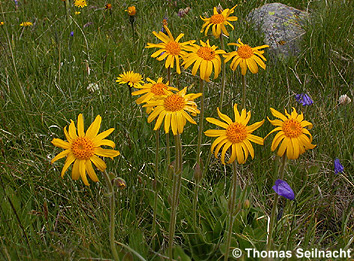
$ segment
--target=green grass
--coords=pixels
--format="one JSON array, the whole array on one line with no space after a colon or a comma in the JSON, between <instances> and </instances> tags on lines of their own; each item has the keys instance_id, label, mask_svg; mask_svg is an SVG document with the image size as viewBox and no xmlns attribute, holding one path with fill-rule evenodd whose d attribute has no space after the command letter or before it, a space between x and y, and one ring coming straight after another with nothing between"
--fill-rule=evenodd
<instances>
[{"instance_id":1,"label":"green grass","mask_svg":"<svg viewBox=\"0 0 354 261\"><path fill-rule=\"evenodd\" d=\"M0 258L6 260L38 260L103 259L112 258L108 237L109 207L103 176L97 171L100 181L87 187L80 181L72 181L70 169L62 180L60 176L63 160L50 165L50 160L61 151L50 144L53 138L64 138L63 128L83 112L86 129L98 114L103 117L101 131L112 127L116 130L108 137L115 142L122 156L105 160L108 166L107 171L126 180L127 189L117 190L116 227L116 241L127 245L147 260L157 260L167 255L169 219L170 215L171 177L166 174L165 135L161 132L160 168L163 185L160 189L157 213L158 234L153 243L151 238L154 192L151 182L154 176L155 136L144 109L130 97L128 88L115 82L117 76L124 71L132 70L152 79L167 76L163 64L150 57L152 50L144 48L148 42L157 42L151 31L159 31L166 15L173 35L185 34L182 40L207 40L200 32L202 21L199 16L206 12L210 15L213 7L220 3L225 8L232 8L233 1L177 1L177 7L167 1L112 1L112 13L104 10L105 1L91 0L88 7L82 9L80 15L74 15L74 7L70 11L72 22L68 21L62 1L21 1L17 12L13 1L0 1L0 20L6 23L0 27L0 195ZM306 119L315 125L311 131L316 148L287 163L285 178L295 192L298 205L281 198L284 214L275 231L275 250L293 250L299 247L326 249L353 248L354 218L353 184L354 128L353 104L338 106L338 95L347 94L353 99L354 77L354 5L349 1L279 1L301 9L309 8L311 18L303 38L301 54L285 63L268 58L266 70L262 70L256 75L247 74L247 109L252 111L251 123L271 117L269 108L304 111ZM192 226L193 170L196 154L197 126L187 124L182 135L183 149L183 178L175 240L175 256L180 256L181 260L217 260L222 258L225 248L228 197L232 168L212 157L200 189L198 208L198 227ZM255 145L255 160L248 159L239 178L240 187L237 204L238 212L233 229L232 247L266 249L266 216L270 215L274 194L272 189L279 160L270 149L271 141L269 136L263 146ZM246 21L246 16L253 8L262 6L263 0L239 1L235 13L239 18L229 40L236 43L238 37L253 46L263 44L261 35L257 34ZM241 79L239 71L233 75L227 63L226 91L223 112L231 116L233 103L241 103ZM206 85L206 117L216 117L221 77ZM198 92L198 79L187 69L179 76L173 75L173 81L180 89L189 85L191 92ZM137 6L136 33L134 37L125 9L132 4ZM294 93L307 92L315 102L305 109L295 101ZM338 157L344 166L347 179L334 174L333 162ZM254 133L264 138L273 127L266 119L265 124ZM138 260L134 253L122 246L119 254L127 260ZM210 148L211 139L204 137L202 160L206 161ZM189 14L182 19L177 16L178 9L192 6ZM91 83L97 83L101 91L90 93L86 88ZM18 25L24 21L33 21L34 27L23 28ZM215 128L205 121L205 129ZM209 40L216 45L220 44L213 37Z\"/></svg>"}]
</instances>

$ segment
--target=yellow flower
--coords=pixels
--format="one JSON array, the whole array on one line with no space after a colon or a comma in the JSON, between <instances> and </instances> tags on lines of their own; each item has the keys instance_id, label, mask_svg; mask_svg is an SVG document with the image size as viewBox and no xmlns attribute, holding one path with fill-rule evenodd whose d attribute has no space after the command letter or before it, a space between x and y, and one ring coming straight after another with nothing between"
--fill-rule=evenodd
<instances>
[{"instance_id":1,"label":"yellow flower","mask_svg":"<svg viewBox=\"0 0 354 261\"><path fill-rule=\"evenodd\" d=\"M132 93L133 96L138 95L144 94L144 95L137 99L136 102L138 104L145 103L149 101L153 98L157 98L163 95L167 95L172 94L171 90L176 91L179 89L169 86L169 82L168 81L165 85L162 81L163 79L161 76L156 82L147 77L147 81L151 83L147 83L142 86L135 87L139 89L141 89Z\"/></svg>"},{"instance_id":2,"label":"yellow flower","mask_svg":"<svg viewBox=\"0 0 354 261\"><path fill-rule=\"evenodd\" d=\"M242 75L245 75L247 71L247 66L250 71L254 74L258 72L258 68L257 63L261 68L265 69L266 67L265 63L260 59L267 60L263 55L264 51L259 49L270 47L268 45L264 45L252 48L248 45L244 44L238 39L239 44L235 43L230 43L227 45L235 45L239 48L236 51L231 52L224 55L225 63L229 61L229 60L233 58L232 63L231 61L230 67L234 72L240 64Z\"/></svg>"},{"instance_id":3,"label":"yellow flower","mask_svg":"<svg viewBox=\"0 0 354 261\"><path fill-rule=\"evenodd\" d=\"M19 25L25 27L29 26L33 26L33 23L31 22L23 22Z\"/></svg>"},{"instance_id":4,"label":"yellow flower","mask_svg":"<svg viewBox=\"0 0 354 261\"><path fill-rule=\"evenodd\" d=\"M77 7L79 7L83 8L83 7L87 6L87 4L86 0L75 0L74 6L75 5Z\"/></svg>"},{"instance_id":5,"label":"yellow flower","mask_svg":"<svg viewBox=\"0 0 354 261\"><path fill-rule=\"evenodd\" d=\"M114 128L109 129L99 134L98 134L101 123L101 116L98 115L94 121L87 130L85 135L84 128L84 122L82 114L78 115L77 130L73 121L72 120L69 126L69 132L65 126L64 132L67 142L57 138L52 139L52 145L65 149L51 160L52 163L64 157L67 157L61 173L62 178L66 171L73 162L72 175L72 179L77 180L80 176L85 185L89 186L86 174L87 173L91 179L95 182L99 181L93 168L91 162L101 171L105 171L106 167L106 163L98 156L113 158L121 154L118 151L110 149L104 149L99 146L105 145L114 148L115 144L114 142L105 138L114 131Z\"/></svg>"},{"instance_id":6,"label":"yellow flower","mask_svg":"<svg viewBox=\"0 0 354 261\"><path fill-rule=\"evenodd\" d=\"M180 58L184 56L186 53L184 50L187 45L196 42L193 40L182 43L179 43L179 41L185 34L180 34L175 40L167 26L164 26L164 30L165 29L168 35L160 31L157 34L154 30L153 34L159 39L163 42L157 44L149 43L147 44L146 48L161 48L150 56L155 58L159 61L166 59L165 68L173 68L176 61L176 70L179 75L181 73L180 66Z\"/></svg>"},{"instance_id":7,"label":"yellow flower","mask_svg":"<svg viewBox=\"0 0 354 261\"><path fill-rule=\"evenodd\" d=\"M187 120L192 123L197 124L187 112L198 114L200 112L197 108L196 104L194 100L202 95L201 93L193 94L187 94L186 96L187 86L184 89L175 94L171 94L162 96L161 99L155 100L151 100L142 107L155 107L151 113L148 118L148 123L152 122L156 117L157 119L154 129L155 130L159 129L164 119L164 128L166 133L169 133L170 126L174 135L183 133L183 130Z\"/></svg>"},{"instance_id":8,"label":"yellow flower","mask_svg":"<svg viewBox=\"0 0 354 261\"><path fill-rule=\"evenodd\" d=\"M235 116L235 120L234 122L226 115L221 113L218 107L217 109L219 117L223 122L217 119L211 118L206 118L207 121L220 127L225 128L221 130L207 130L205 133L206 136L211 137L218 137L213 143L211 147L211 151L215 150L214 154L216 158L222 146L223 148L221 154L221 162L225 165L225 155L228 149L231 148L231 155L227 163L232 163L236 158L239 164L244 164L247 160L249 153L253 160L254 156L254 150L252 146L251 141L260 145L263 145L264 139L260 137L253 135L252 132L260 127L264 122L264 120L255 123L249 126L247 126L251 116L250 110L247 114L245 109L243 109L240 116L237 105L236 103L233 108Z\"/></svg>"},{"instance_id":9,"label":"yellow flower","mask_svg":"<svg viewBox=\"0 0 354 261\"><path fill-rule=\"evenodd\" d=\"M0 26L5 24L4 23L4 22L0 22Z\"/></svg>"},{"instance_id":10,"label":"yellow flower","mask_svg":"<svg viewBox=\"0 0 354 261\"><path fill-rule=\"evenodd\" d=\"M231 26L233 30L234 29L233 25L228 21L237 21L238 18L235 16L230 16L234 11L234 10L237 5L232 8L223 10L222 13L218 13L217 9L218 8L214 7L213 14L210 18L204 18L200 16L200 18L206 23L204 23L200 32L203 33L204 29L205 31L205 35L207 35L209 28L212 27L212 32L215 37L216 38L220 37L221 33L221 30L226 36L230 36L226 29L225 25Z\"/></svg>"},{"instance_id":11,"label":"yellow flower","mask_svg":"<svg viewBox=\"0 0 354 261\"><path fill-rule=\"evenodd\" d=\"M270 108L272 115L280 119L271 120L268 118L272 125L276 126L267 136L274 132L279 131L274 138L272 142L271 149L273 151L280 145L276 155L282 156L286 153L287 158L292 159L296 159L307 150L315 148L316 145L311 144L312 140L312 136L308 130L304 127L311 129L313 125L309 122L304 120L303 113L298 114L294 107L291 114L288 114L286 110L284 115L272 108Z\"/></svg>"},{"instance_id":12,"label":"yellow flower","mask_svg":"<svg viewBox=\"0 0 354 261\"><path fill-rule=\"evenodd\" d=\"M136 88L142 85L139 83L144 83L142 80L142 76L138 73L134 73L133 71L129 71L127 72L122 73L124 74L120 74L116 81L117 82L120 84L128 84L129 86L130 87L134 87Z\"/></svg>"},{"instance_id":13,"label":"yellow flower","mask_svg":"<svg viewBox=\"0 0 354 261\"><path fill-rule=\"evenodd\" d=\"M135 6L130 6L130 8L129 6L127 10L124 11L127 11L129 16L135 16L136 14L136 10Z\"/></svg>"},{"instance_id":14,"label":"yellow flower","mask_svg":"<svg viewBox=\"0 0 354 261\"><path fill-rule=\"evenodd\" d=\"M195 75L200 67L200 78L205 81L209 82L209 78L214 68L214 79L217 78L221 70L221 59L219 55L227 53L223 50L216 50L218 47L214 45L210 47L209 40L205 43L200 40L201 46L193 44L184 48L192 53L188 53L183 57L184 61L182 65L184 65L185 69L192 65L194 63L192 70L192 74Z\"/></svg>"},{"instance_id":15,"label":"yellow flower","mask_svg":"<svg viewBox=\"0 0 354 261\"><path fill-rule=\"evenodd\" d=\"M81 12L77 11L76 10L75 15L77 15L81 14Z\"/></svg>"}]
</instances>

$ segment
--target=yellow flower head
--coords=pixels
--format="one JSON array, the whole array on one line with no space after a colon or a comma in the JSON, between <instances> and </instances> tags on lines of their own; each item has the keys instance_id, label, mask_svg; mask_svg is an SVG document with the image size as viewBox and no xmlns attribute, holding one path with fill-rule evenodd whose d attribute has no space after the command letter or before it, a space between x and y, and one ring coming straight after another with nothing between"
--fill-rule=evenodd
<instances>
[{"instance_id":1,"label":"yellow flower head","mask_svg":"<svg viewBox=\"0 0 354 261\"><path fill-rule=\"evenodd\" d=\"M141 89L132 93L133 96L138 95L144 94L144 95L137 99L136 102L138 104L145 103L151 100L152 99L156 99L161 96L166 95L172 94L171 90L176 91L179 89L169 86L169 82L168 81L165 85L162 81L163 79L162 77L158 78L157 82L154 81L149 78L146 80L150 82L143 85L135 88Z\"/></svg>"},{"instance_id":2,"label":"yellow flower head","mask_svg":"<svg viewBox=\"0 0 354 261\"><path fill-rule=\"evenodd\" d=\"M77 7L79 7L83 8L83 7L87 6L87 4L86 0L75 0L74 6L75 5Z\"/></svg>"},{"instance_id":3,"label":"yellow flower head","mask_svg":"<svg viewBox=\"0 0 354 261\"><path fill-rule=\"evenodd\" d=\"M4 25L4 22L0 22L0 26Z\"/></svg>"},{"instance_id":4,"label":"yellow flower head","mask_svg":"<svg viewBox=\"0 0 354 261\"><path fill-rule=\"evenodd\" d=\"M78 11L75 11L75 15L78 15L82 13Z\"/></svg>"},{"instance_id":5,"label":"yellow flower head","mask_svg":"<svg viewBox=\"0 0 354 261\"><path fill-rule=\"evenodd\" d=\"M219 151L223 147L221 154L221 162L225 165L225 155L228 149L231 148L231 155L227 163L231 163L237 159L239 164L244 164L247 160L249 153L253 160L254 156L254 150L252 146L251 141L260 145L263 145L264 139L260 137L253 135L252 132L260 127L264 122L264 120L255 123L249 126L247 126L251 116L251 111L247 112L243 109L240 116L237 105L236 103L233 108L235 116L235 121L233 121L226 115L220 112L219 108L217 108L218 113L219 117L222 121L212 118L206 118L207 121L220 127L225 128L221 130L207 130L205 133L206 136L211 137L218 137L213 143L211 147L211 151L215 150L214 154L217 159Z\"/></svg>"},{"instance_id":6,"label":"yellow flower head","mask_svg":"<svg viewBox=\"0 0 354 261\"><path fill-rule=\"evenodd\" d=\"M33 26L33 23L31 22L23 22L19 25L25 27L29 26Z\"/></svg>"},{"instance_id":7,"label":"yellow flower head","mask_svg":"<svg viewBox=\"0 0 354 261\"><path fill-rule=\"evenodd\" d=\"M190 123L197 124L187 112L195 113L196 114L200 113L194 100L202 95L201 93L193 94L186 94L187 88L186 86L185 88L177 93L162 96L161 99L155 100L151 100L142 107L152 107L154 108L148 118L148 123L152 122L156 117L157 119L154 129L155 130L159 129L164 119L164 128L166 133L169 133L170 126L174 135L183 133L183 130L187 119Z\"/></svg>"},{"instance_id":8,"label":"yellow flower head","mask_svg":"<svg viewBox=\"0 0 354 261\"><path fill-rule=\"evenodd\" d=\"M272 108L270 108L272 115L280 119L271 120L268 118L272 125L276 126L267 136L274 132L279 131L274 138L272 142L271 149L273 151L280 145L277 154L278 156L282 156L286 153L287 158L292 159L296 159L307 150L315 148L316 145L311 144L312 140L312 136L308 130L304 127L311 129L313 125L309 122L304 120L303 113L298 114L294 107L291 114L288 114L286 110L284 115Z\"/></svg>"},{"instance_id":9,"label":"yellow flower head","mask_svg":"<svg viewBox=\"0 0 354 261\"><path fill-rule=\"evenodd\" d=\"M215 37L216 38L220 37L222 31L226 36L229 36L229 33L227 31L225 26L228 25L233 29L234 29L233 25L228 21L237 21L238 18L235 16L230 16L234 11L234 10L237 5L230 9L226 9L219 13L216 7L214 7L213 14L210 18L204 18L200 16L200 18L206 23L204 23L200 32L203 33L204 29L205 31L205 35L207 35L209 28L212 27L212 32Z\"/></svg>"},{"instance_id":10,"label":"yellow flower head","mask_svg":"<svg viewBox=\"0 0 354 261\"><path fill-rule=\"evenodd\" d=\"M209 78L214 69L214 79L217 78L221 70L221 59L219 55L227 53L223 50L216 50L218 47L214 45L210 47L209 40L205 43L200 40L201 46L194 44L190 46L186 46L185 49L190 52L183 56L184 61L182 65L184 65L185 69L192 65L194 63L192 70L192 74L195 75L200 67L200 78L205 81L209 82Z\"/></svg>"},{"instance_id":11,"label":"yellow flower head","mask_svg":"<svg viewBox=\"0 0 354 261\"><path fill-rule=\"evenodd\" d=\"M153 34L159 39L163 42L157 44L149 43L147 44L146 48L161 48L153 53L151 57L155 58L159 61L166 59L165 66L167 68L173 68L176 62L176 70L179 75L181 73L180 66L180 58L184 56L187 53L184 51L186 46L195 42L194 40L188 41L183 43L179 43L179 41L185 34L180 34L175 40L167 26L163 26L167 33L167 35L161 31L157 33L154 30Z\"/></svg>"},{"instance_id":12,"label":"yellow flower head","mask_svg":"<svg viewBox=\"0 0 354 261\"><path fill-rule=\"evenodd\" d=\"M62 178L66 171L73 162L72 175L72 179L77 180L81 177L85 185L89 186L86 174L87 173L91 179L95 182L99 181L93 168L91 162L101 171L105 171L106 167L106 163L98 156L113 158L121 154L118 151L110 149L104 149L99 146L105 145L114 148L115 144L114 142L105 138L114 131L114 128L109 129L99 134L98 135L101 123L101 116L98 115L94 121L89 127L85 134L84 129L84 122L82 114L78 115L77 130L73 121L72 120L69 126L69 132L65 126L64 132L67 142L57 138L52 139L52 145L65 149L51 160L52 163L64 157L67 157L61 173Z\"/></svg>"},{"instance_id":13,"label":"yellow flower head","mask_svg":"<svg viewBox=\"0 0 354 261\"><path fill-rule=\"evenodd\" d=\"M129 6L127 10L124 11L128 12L128 15L131 16L135 16L136 14L136 10L135 6L130 6L130 8Z\"/></svg>"},{"instance_id":14,"label":"yellow flower head","mask_svg":"<svg viewBox=\"0 0 354 261\"><path fill-rule=\"evenodd\" d=\"M265 63L262 60L266 61L266 59L263 55L264 51L259 49L270 47L268 45L264 45L252 48L248 45L244 44L238 39L239 44L235 43L230 43L227 45L235 45L238 47L237 51L230 52L224 55L225 63L229 61L229 60L233 58L232 63L231 61L230 67L234 72L240 64L242 75L245 75L247 71L247 67L254 74L258 72L258 68L257 63L261 68L265 69L266 67Z\"/></svg>"},{"instance_id":15,"label":"yellow flower head","mask_svg":"<svg viewBox=\"0 0 354 261\"><path fill-rule=\"evenodd\" d=\"M138 73L134 73L133 71L129 71L127 72L122 73L124 74L120 74L116 81L117 82L120 84L128 84L129 86L130 87L134 87L136 88L142 85L140 84L145 82L141 81L143 77Z\"/></svg>"}]
</instances>

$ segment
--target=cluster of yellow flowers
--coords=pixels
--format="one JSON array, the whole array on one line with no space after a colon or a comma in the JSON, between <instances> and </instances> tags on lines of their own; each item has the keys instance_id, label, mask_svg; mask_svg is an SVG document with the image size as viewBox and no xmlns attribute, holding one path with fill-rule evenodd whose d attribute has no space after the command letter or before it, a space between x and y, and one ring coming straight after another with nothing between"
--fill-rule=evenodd
<instances>
[{"instance_id":1,"label":"cluster of yellow flowers","mask_svg":"<svg viewBox=\"0 0 354 261\"><path fill-rule=\"evenodd\" d=\"M181 74L180 65L180 59L183 59L183 63L185 70L193 64L192 73L195 76L199 68L200 79L207 81L214 70L214 79L217 78L221 70L221 60L220 55L224 56L226 62L232 59L230 67L233 71L240 65L242 75L246 75L247 68L253 73L258 73L258 68L257 64L264 70L266 66L264 62L266 59L263 55L264 51L259 50L270 46L264 45L253 48L246 44L243 44L239 38L237 43L231 43L228 45L235 45L239 48L235 51L227 53L223 50L218 49L215 45L211 46L208 39L206 42L200 41L200 45L196 44L194 40L188 41L180 44L179 41L183 36L181 33L175 40L168 28L164 26L167 35L161 31L152 33L162 42L157 44L148 43L146 48L160 48L150 56L160 61L165 60L165 67L174 68L175 64L177 73ZM229 35L226 29L226 25L233 27L229 21L236 21L237 17L231 16L236 6L231 9L226 9L219 14L214 7L214 15L209 18L202 18L204 22L201 32L207 33L211 26L214 37L220 37L222 31L225 35Z\"/></svg>"},{"instance_id":2,"label":"cluster of yellow flowers","mask_svg":"<svg viewBox=\"0 0 354 261\"><path fill-rule=\"evenodd\" d=\"M133 96L138 95L143 95L135 101L139 104L145 103L144 107L146 107L149 114L148 121L149 123L157 118L154 130L159 129L164 120L164 128L167 134L171 128L174 135L181 134L187 121L197 124L187 112L189 112L193 115L200 113L194 100L202 95L201 93L193 94L186 94L188 88L185 88L179 91L177 88L169 86L169 82L163 83L163 78L159 77L157 81L147 78L148 83L141 85L142 77L140 74L130 71L120 75L117 79L118 83L123 84L127 83L129 86L137 88L138 90L132 93Z\"/></svg>"},{"instance_id":3,"label":"cluster of yellow flowers","mask_svg":"<svg viewBox=\"0 0 354 261\"><path fill-rule=\"evenodd\" d=\"M165 60L165 68L176 68L176 73L181 74L181 64L186 69L193 65L191 74L196 75L198 69L202 80L208 81L213 71L216 79L221 71L221 55L225 56L225 62L232 60L230 67L233 71L240 65L242 75L245 75L248 69L253 73L258 73L258 65L265 70L265 59L262 49L269 45L264 45L253 48L243 43L238 38L238 43L228 44L237 46L237 50L229 53L219 49L216 45L211 46L208 39L205 43L200 40L200 45L196 44L194 40L179 42L184 33L174 38L168 27L164 25L165 32L152 32L162 42L155 44L149 42L145 48L159 48L151 56L160 61ZM156 119L154 130L158 130L164 121L164 131L169 134L170 128L175 136L182 133L187 122L197 124L191 116L195 116L200 113L194 100L202 96L202 93L193 93L187 94L187 87L181 90L171 86L169 82L164 83L162 76L155 81L149 78L145 84L141 75L132 71L121 73L116 81L120 84L128 84L129 87L138 89L131 93L133 96L142 95L135 101L147 109L149 123ZM80 176L87 186L86 172L93 181L99 181L92 167L91 162L101 171L105 170L106 165L98 156L108 157L112 158L119 155L119 151L103 149L99 146L106 145L114 148L115 142L105 139L113 130L112 128L98 135L102 117L97 117L85 134L83 124L83 115L78 116L77 131L73 121L69 126L69 132L64 127L64 131L67 141L56 139L52 141L53 145L66 149L53 158L52 162L67 156L62 172L62 177L68 168L73 162L72 178L77 180ZM263 145L265 139L251 134L263 124L264 120L248 126L252 114L244 108L239 112L236 103L233 107L234 111L234 120L217 110L220 120L212 118L205 118L209 122L223 129L217 129L207 130L204 135L216 138L212 144L211 149L217 158L221 149L221 162L225 164L226 153L230 148L231 154L227 163L233 163L236 159L239 164L244 164L249 155L254 159L254 151L251 142ZM285 115L271 108L271 114L279 119L272 120L268 119L276 128L267 135L278 131L272 142L271 150L275 151L278 147L277 155L281 156L285 155L290 159L295 159L307 150L315 147L312 143L312 136L307 128L312 128L312 124L304 119L303 114L298 114L294 108L290 115L285 109ZM204 22L201 32L207 33L211 27L214 37L221 37L221 33L228 35L225 25L233 27L230 21L236 21L238 17L230 16L234 11L235 7L219 12L215 7L213 16L206 18L201 17ZM136 10L133 5L126 10L130 16L136 15ZM82 7L87 4L85 0L76 0L74 5Z\"/></svg>"}]
</instances>

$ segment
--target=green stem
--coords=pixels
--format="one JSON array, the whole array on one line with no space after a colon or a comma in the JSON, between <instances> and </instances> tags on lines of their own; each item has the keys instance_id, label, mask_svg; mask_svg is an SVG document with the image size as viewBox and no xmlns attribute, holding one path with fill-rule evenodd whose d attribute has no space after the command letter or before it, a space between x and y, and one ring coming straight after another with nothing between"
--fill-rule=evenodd
<instances>
[{"instance_id":1,"label":"green stem","mask_svg":"<svg viewBox=\"0 0 354 261\"><path fill-rule=\"evenodd\" d=\"M203 132L204 113L204 82L201 78L200 81L200 93L202 93L201 100L201 104L199 120L198 138L197 143L197 165L198 163L201 168L201 158L200 160L202 138Z\"/></svg>"},{"instance_id":2,"label":"green stem","mask_svg":"<svg viewBox=\"0 0 354 261\"><path fill-rule=\"evenodd\" d=\"M167 69L167 73L168 85L171 86L172 86L171 73L171 69L169 66Z\"/></svg>"},{"instance_id":3,"label":"green stem","mask_svg":"<svg viewBox=\"0 0 354 261\"><path fill-rule=\"evenodd\" d=\"M156 220L157 210L158 192L159 174L159 134L159 130L156 130L156 143L155 162L155 168L154 187L154 191L155 193L154 198L153 215L152 234L152 238L154 238L154 236L156 229Z\"/></svg>"},{"instance_id":4,"label":"green stem","mask_svg":"<svg viewBox=\"0 0 354 261\"><path fill-rule=\"evenodd\" d=\"M236 207L235 204L236 200L237 184L237 172L236 159L232 164L233 171L232 176L232 185L230 188L229 208L229 224L228 231L225 254L224 259L226 261L228 260L230 249L232 235L232 231L235 214Z\"/></svg>"},{"instance_id":5,"label":"green stem","mask_svg":"<svg viewBox=\"0 0 354 261\"><path fill-rule=\"evenodd\" d=\"M222 82L221 91L220 102L219 109L222 110L223 105L223 101L225 88L226 72L225 67L224 58L222 58L221 67L222 65ZM224 43L223 39L222 34L220 34L220 38L221 50L224 50Z\"/></svg>"},{"instance_id":6,"label":"green stem","mask_svg":"<svg viewBox=\"0 0 354 261\"><path fill-rule=\"evenodd\" d=\"M277 193L275 196L273 205L271 213L269 228L267 243L267 249L269 252L272 248L273 242L273 233L275 222L276 217L277 207L279 196ZM286 155L285 153L282 157L282 165L280 166L279 175L279 179L283 180L284 173L285 169L286 161Z\"/></svg>"},{"instance_id":7,"label":"green stem","mask_svg":"<svg viewBox=\"0 0 354 261\"><path fill-rule=\"evenodd\" d=\"M166 149L167 165L167 169L168 171L171 163L170 148L170 144L169 133L166 133Z\"/></svg>"},{"instance_id":8,"label":"green stem","mask_svg":"<svg viewBox=\"0 0 354 261\"><path fill-rule=\"evenodd\" d=\"M110 198L109 200L110 202L110 224L109 235L110 245L114 260L116 261L118 260L119 261L119 258L117 250L115 244L115 204L114 189L110 178L108 173L105 171L104 170L104 175L107 185L108 194Z\"/></svg>"},{"instance_id":9,"label":"green stem","mask_svg":"<svg viewBox=\"0 0 354 261\"><path fill-rule=\"evenodd\" d=\"M169 137L169 133L166 133L166 148L167 164L167 169L168 171L171 162L170 157L170 146ZM167 69L167 77L169 84L170 87L172 83L171 82L171 69L169 66Z\"/></svg>"},{"instance_id":10,"label":"green stem","mask_svg":"<svg viewBox=\"0 0 354 261\"><path fill-rule=\"evenodd\" d=\"M198 199L199 187L199 182L195 181L194 191L193 204L193 224L195 228L197 225L197 214L196 216L197 208Z\"/></svg>"},{"instance_id":11,"label":"green stem","mask_svg":"<svg viewBox=\"0 0 354 261\"><path fill-rule=\"evenodd\" d=\"M242 109L245 109L246 101L246 80L245 75L240 76L242 77L242 101L241 106L242 104Z\"/></svg>"},{"instance_id":12,"label":"green stem","mask_svg":"<svg viewBox=\"0 0 354 261\"><path fill-rule=\"evenodd\" d=\"M181 186L181 182L182 158L182 149L180 136L179 134L175 135L176 158L176 166L175 171L173 175L173 186L171 204L171 212L169 228L169 246L168 250L169 260L172 260L173 255L172 251L173 247L173 241L175 233L176 221L177 211L179 199L180 190Z\"/></svg>"}]
</instances>

